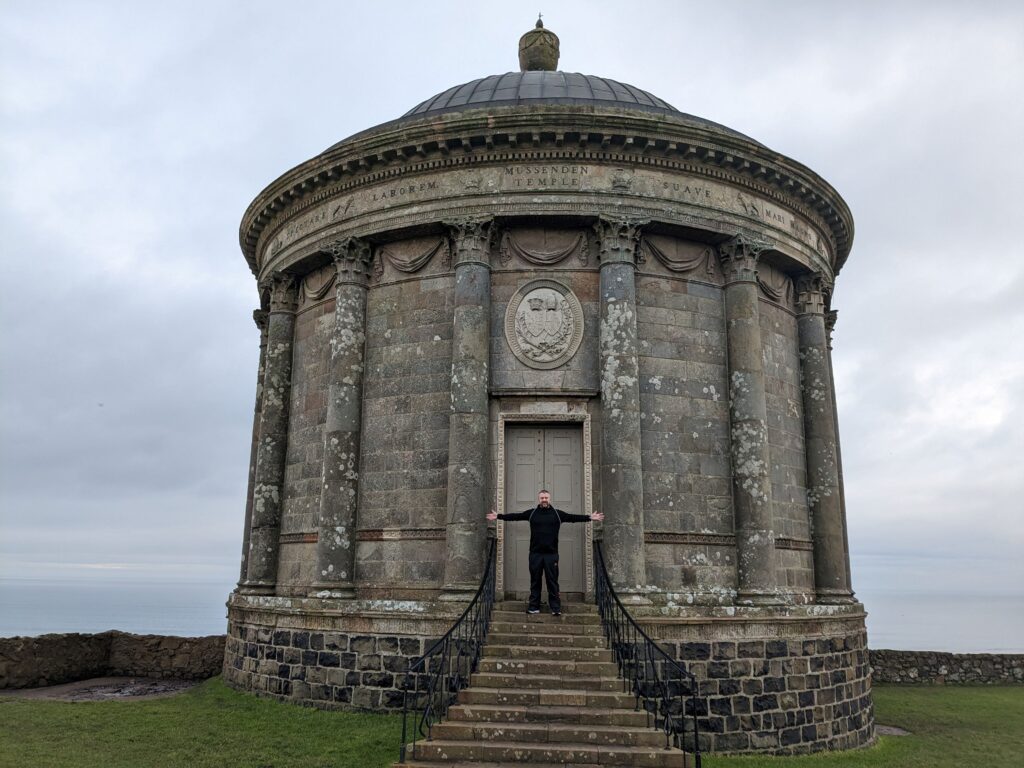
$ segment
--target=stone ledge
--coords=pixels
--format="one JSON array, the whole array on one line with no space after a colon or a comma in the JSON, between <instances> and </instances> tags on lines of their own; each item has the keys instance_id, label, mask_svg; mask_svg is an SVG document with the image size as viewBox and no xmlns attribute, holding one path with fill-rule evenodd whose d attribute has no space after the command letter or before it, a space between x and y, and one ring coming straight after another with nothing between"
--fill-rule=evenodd
<instances>
[{"instance_id":1,"label":"stone ledge","mask_svg":"<svg viewBox=\"0 0 1024 768\"><path fill-rule=\"evenodd\" d=\"M96 634L66 633L24 637L0 638L0 690L45 686L103 676L163 678L203 679L215 676L221 671L226 636L185 637L154 635L140 635L111 630Z\"/></svg>"}]
</instances>

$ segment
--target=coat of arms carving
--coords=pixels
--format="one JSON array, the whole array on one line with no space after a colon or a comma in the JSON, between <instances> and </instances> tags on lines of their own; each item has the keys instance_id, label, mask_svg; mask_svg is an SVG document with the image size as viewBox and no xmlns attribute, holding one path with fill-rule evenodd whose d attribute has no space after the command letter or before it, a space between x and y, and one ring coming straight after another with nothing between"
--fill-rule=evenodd
<instances>
[{"instance_id":1,"label":"coat of arms carving","mask_svg":"<svg viewBox=\"0 0 1024 768\"><path fill-rule=\"evenodd\" d=\"M583 316L580 302L568 287L552 280L536 280L520 288L509 303L506 313L506 338L513 353L523 364L536 369L549 369L558 367L572 358L578 349L583 336Z\"/></svg>"}]
</instances>

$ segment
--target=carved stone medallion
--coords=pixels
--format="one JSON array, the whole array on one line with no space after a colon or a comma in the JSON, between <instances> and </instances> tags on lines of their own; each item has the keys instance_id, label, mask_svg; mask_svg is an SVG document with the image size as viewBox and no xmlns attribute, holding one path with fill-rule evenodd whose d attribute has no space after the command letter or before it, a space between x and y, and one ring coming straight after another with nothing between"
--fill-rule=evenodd
<instances>
[{"instance_id":1,"label":"carved stone medallion","mask_svg":"<svg viewBox=\"0 0 1024 768\"><path fill-rule=\"evenodd\" d=\"M532 281L519 289L509 302L505 318L505 333L508 344L516 358L528 367L543 370L557 368L571 359L578 350L583 336L584 324L582 308L578 299L567 286L552 280L543 279Z\"/></svg>"}]
</instances>

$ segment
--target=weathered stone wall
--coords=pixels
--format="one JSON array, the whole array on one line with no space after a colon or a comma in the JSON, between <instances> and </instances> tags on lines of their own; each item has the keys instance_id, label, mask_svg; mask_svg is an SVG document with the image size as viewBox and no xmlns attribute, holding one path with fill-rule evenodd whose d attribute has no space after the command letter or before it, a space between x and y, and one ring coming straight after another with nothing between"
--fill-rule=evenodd
<instances>
[{"instance_id":1,"label":"weathered stone wall","mask_svg":"<svg viewBox=\"0 0 1024 768\"><path fill-rule=\"evenodd\" d=\"M565 270L565 263L547 268L529 264L514 255L505 267L496 266L492 269L491 286L491 321L490 325L491 347L491 389L505 394L516 391L534 392L539 391L553 392L596 393L599 388L597 355L599 312L598 295L598 274L593 257L589 261L589 269L580 264L575 270ZM572 290L582 307L584 320L584 334L579 350L567 363L551 370L538 370L528 367L518 360L510 349L505 336L505 317L509 302L519 288L531 281L542 278L558 281Z\"/></svg>"},{"instance_id":2,"label":"weathered stone wall","mask_svg":"<svg viewBox=\"0 0 1024 768\"><path fill-rule=\"evenodd\" d=\"M848 634L839 633L825 637L728 640L709 642L699 640L664 643L698 679L706 704L697 705L704 748L719 752L765 751L779 753L799 753L860 747L874 740L871 692L871 677L864 630Z\"/></svg>"},{"instance_id":3,"label":"weathered stone wall","mask_svg":"<svg viewBox=\"0 0 1024 768\"><path fill-rule=\"evenodd\" d=\"M360 504L357 522L356 576L359 595L392 598L415 597L440 588L444 568L452 341L453 279L436 256L427 269L436 273L410 280L407 275L386 272L380 284L372 287L368 293L360 483Z\"/></svg>"},{"instance_id":4,"label":"weathered stone wall","mask_svg":"<svg viewBox=\"0 0 1024 768\"><path fill-rule=\"evenodd\" d=\"M277 629L232 623L229 627L223 673L228 683L261 695L313 705L325 709L401 710L406 673L409 663L423 653L427 638L392 635L386 636L300 629Z\"/></svg>"},{"instance_id":5,"label":"weathered stone wall","mask_svg":"<svg viewBox=\"0 0 1024 768\"><path fill-rule=\"evenodd\" d=\"M280 555L278 570L278 592L282 594L302 594L315 578L316 549L315 538L318 522L323 453L323 428L326 417L330 348L329 341L334 322L334 290L331 286L323 297L317 298L310 294L310 288L329 280L335 268L328 266L308 276L302 282L294 335L289 433L285 472Z\"/></svg>"},{"instance_id":6,"label":"weathered stone wall","mask_svg":"<svg viewBox=\"0 0 1024 768\"><path fill-rule=\"evenodd\" d=\"M759 267L759 278L780 288L781 297L773 300L762 295L759 306L764 364L772 496L773 525L776 536L776 573L780 590L789 593L799 602L812 602L814 598L813 562L806 485L806 467L798 337L791 282L787 277L766 264Z\"/></svg>"},{"instance_id":7,"label":"weathered stone wall","mask_svg":"<svg viewBox=\"0 0 1024 768\"><path fill-rule=\"evenodd\" d=\"M637 279L640 389L647 583L665 590L652 598L683 602L714 603L731 600L735 583L735 560L730 479L726 351L721 288L708 282L719 277L715 272L698 281L656 272L658 266L650 260Z\"/></svg>"},{"instance_id":8,"label":"weathered stone wall","mask_svg":"<svg viewBox=\"0 0 1024 768\"><path fill-rule=\"evenodd\" d=\"M95 634L50 634L32 637L0 638L0 688L21 688L51 685L100 676L133 676L163 678L203 679L217 675L222 665L225 639L223 635L200 637L185 637L132 634L114 631Z\"/></svg>"},{"instance_id":9,"label":"weathered stone wall","mask_svg":"<svg viewBox=\"0 0 1024 768\"><path fill-rule=\"evenodd\" d=\"M887 650L870 650L870 661L875 682L908 684L1024 684L1024 654L958 654L942 652Z\"/></svg>"}]
</instances>

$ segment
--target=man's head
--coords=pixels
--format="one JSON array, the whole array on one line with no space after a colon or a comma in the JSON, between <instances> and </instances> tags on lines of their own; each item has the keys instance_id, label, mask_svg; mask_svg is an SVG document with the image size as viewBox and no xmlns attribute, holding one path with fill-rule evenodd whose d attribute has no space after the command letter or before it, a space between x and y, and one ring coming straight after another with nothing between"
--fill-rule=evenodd
<instances>
[{"instance_id":1,"label":"man's head","mask_svg":"<svg viewBox=\"0 0 1024 768\"><path fill-rule=\"evenodd\" d=\"M541 490L538 495L538 502L540 507L545 508L549 507L551 499L550 493L546 490Z\"/></svg>"}]
</instances>

